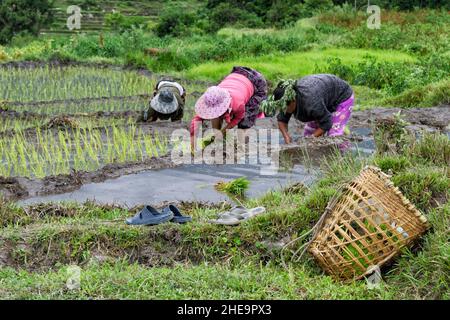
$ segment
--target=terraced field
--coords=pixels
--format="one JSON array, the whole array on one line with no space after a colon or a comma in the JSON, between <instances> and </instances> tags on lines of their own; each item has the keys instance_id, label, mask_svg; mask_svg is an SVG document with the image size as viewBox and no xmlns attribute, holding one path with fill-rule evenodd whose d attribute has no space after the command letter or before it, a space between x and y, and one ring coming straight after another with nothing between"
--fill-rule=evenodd
<instances>
[{"instance_id":1,"label":"terraced field","mask_svg":"<svg viewBox=\"0 0 450 320\"><path fill-rule=\"evenodd\" d=\"M80 32L94 34L111 31L111 26L105 23L105 19L106 15L117 12L127 17L132 17L137 22L144 27L148 25L154 24L161 12L167 5L160 1L123 1L119 0L95 1L79 1L57 0L55 3L54 15L55 19L54 23L48 28L41 31L42 35L60 35L76 33ZM67 8L72 5L78 5L82 10L81 30L69 30L66 25L68 17L71 15L67 13ZM195 10L200 4L196 1L171 1L170 6L182 7L188 10Z\"/></svg>"}]
</instances>

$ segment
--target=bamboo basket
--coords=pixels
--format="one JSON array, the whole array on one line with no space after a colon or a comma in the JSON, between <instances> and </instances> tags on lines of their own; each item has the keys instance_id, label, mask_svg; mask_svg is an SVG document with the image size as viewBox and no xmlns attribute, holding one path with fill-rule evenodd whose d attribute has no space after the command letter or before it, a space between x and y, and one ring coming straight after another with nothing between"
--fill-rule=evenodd
<instances>
[{"instance_id":1,"label":"bamboo basket","mask_svg":"<svg viewBox=\"0 0 450 320\"><path fill-rule=\"evenodd\" d=\"M317 226L317 230L310 243L308 250L314 257L325 272L340 280L351 281L359 279L370 273L373 266L382 266L400 252L401 248L409 245L428 229L429 225L425 216L418 211L412 203L404 197L400 191L379 168L368 166L362 170L359 176L345 186L339 196L330 202L325 213Z\"/></svg>"}]
</instances>

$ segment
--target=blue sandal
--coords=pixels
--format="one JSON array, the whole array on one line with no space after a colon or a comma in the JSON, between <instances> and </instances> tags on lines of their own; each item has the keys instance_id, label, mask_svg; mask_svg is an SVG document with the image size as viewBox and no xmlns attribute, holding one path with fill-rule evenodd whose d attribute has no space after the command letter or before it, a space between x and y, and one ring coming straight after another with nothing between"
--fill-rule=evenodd
<instances>
[{"instance_id":1,"label":"blue sandal","mask_svg":"<svg viewBox=\"0 0 450 320\"><path fill-rule=\"evenodd\" d=\"M173 219L172 217L171 222L176 223L182 224L193 221L192 220L192 218L188 216L183 216L180 211L177 207L173 205L169 205L169 206L164 209L163 208L163 213L165 213L169 212L173 214Z\"/></svg>"},{"instance_id":2,"label":"blue sandal","mask_svg":"<svg viewBox=\"0 0 450 320\"><path fill-rule=\"evenodd\" d=\"M125 222L129 225L155 225L167 222L171 220L174 216L171 211L164 211L161 213L154 208L150 206L145 206L142 211L138 213L132 218L128 218Z\"/></svg>"}]
</instances>

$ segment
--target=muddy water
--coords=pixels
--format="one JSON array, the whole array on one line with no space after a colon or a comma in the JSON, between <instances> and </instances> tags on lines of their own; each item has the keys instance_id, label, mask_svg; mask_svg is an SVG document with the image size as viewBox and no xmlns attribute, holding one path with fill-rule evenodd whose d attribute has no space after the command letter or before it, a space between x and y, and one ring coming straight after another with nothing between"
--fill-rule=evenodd
<instances>
[{"instance_id":1,"label":"muddy water","mask_svg":"<svg viewBox=\"0 0 450 320\"><path fill-rule=\"evenodd\" d=\"M185 165L177 167L158 170L149 170L127 175L97 183L89 183L82 185L79 189L72 192L35 197L21 201L20 204L25 205L46 202L84 202L90 200L103 204L118 204L122 206L129 207L146 204L156 205L165 202L192 201L216 203L226 200L231 200L227 195L217 192L214 187L217 182L226 181L245 176L250 180L251 184L246 196L251 197L257 197L266 193L270 190L276 190L300 182L308 186L316 180L320 173L318 167L320 158L330 152L334 152L336 146L324 145L317 148L307 148L308 156L306 161L303 151L295 147L284 150L285 158L282 151L280 168L276 169L260 165ZM354 128L353 132L357 139L351 143L348 151L364 156L371 154L375 148L370 128ZM293 138L302 141L301 135L293 133Z\"/></svg>"},{"instance_id":2,"label":"muddy water","mask_svg":"<svg viewBox=\"0 0 450 320\"><path fill-rule=\"evenodd\" d=\"M296 165L287 172L278 171L273 175L261 175L261 167L256 165L187 165L175 168L152 171L146 171L131 175L127 175L100 183L92 183L83 185L80 189L70 193L32 198L19 202L24 205L45 202L73 201L80 202L91 200L104 204L118 204L122 206L132 207L137 205L148 204L156 205L168 201L194 201L215 203L230 199L225 195L216 191L214 185L220 181L228 181L245 175L251 182L250 188L247 193L247 197L259 197L271 189L278 189L300 181L308 186L314 181L318 174L317 170L300 165Z\"/></svg>"}]
</instances>

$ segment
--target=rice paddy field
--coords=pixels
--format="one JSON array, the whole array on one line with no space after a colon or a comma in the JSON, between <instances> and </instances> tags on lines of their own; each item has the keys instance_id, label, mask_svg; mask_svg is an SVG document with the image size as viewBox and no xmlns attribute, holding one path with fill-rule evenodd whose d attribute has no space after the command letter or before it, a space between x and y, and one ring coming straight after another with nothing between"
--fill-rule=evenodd
<instances>
[{"instance_id":1,"label":"rice paddy field","mask_svg":"<svg viewBox=\"0 0 450 320\"><path fill-rule=\"evenodd\" d=\"M199 26L183 26L191 33L163 37L146 28L118 31L105 26L105 13L92 8L93 20L86 33L66 33L59 24L66 1L57 1L58 19L33 40L14 38L10 45L0 46L0 237L0 299L319 299L450 300L450 204L450 117L448 15L442 11L422 10L407 12L388 11L389 22L381 35L358 26L365 21L363 14L342 10L334 15L324 12L280 28L272 26L226 26L214 33L202 33ZM296 122L289 125L298 140L287 157L285 167L299 165L313 182L297 182L283 187L271 185L259 197L246 197L248 167L233 168L240 196L217 202L175 201L183 213L192 217L193 222L183 225L170 223L149 227L133 227L125 224L125 219L134 215L147 203L161 209L168 203L151 203L152 194L175 191L185 177L197 182L192 173L205 174L206 168L201 165L169 171L178 165L171 161L170 154L175 145L170 136L174 130L188 129L196 101L207 87L218 82L234 65L246 65L257 69L265 75L272 90L278 79L325 72L337 74L351 83L357 99L351 124L350 142L357 146L369 143L368 151L339 152L326 138L312 141L301 139L303 124ZM393 184L428 220L430 229L381 268L382 281L371 287L365 279L344 283L326 274L308 252L300 261L297 254L307 242L309 234L343 184L350 182L366 165L374 165L390 176ZM71 193L85 186L131 179L141 173L148 174L153 184L125 185L122 194L130 194L134 188L147 190L149 202L131 207L115 203L83 202L47 202L27 204L22 202L37 197ZM157 81L166 77L176 78L187 90L187 102L182 121L143 122L141 113L147 108ZM266 213L234 227L214 225L208 221L237 203L250 208L264 206ZM157 22L160 7L154 1L140 2L134 8L127 3L107 1L109 9L121 7L126 16L139 16L154 26ZM70 289L67 282L74 265L80 270L80 286ZM188 13L202 7L201 1L178 1ZM215 187L199 179L192 193L202 193ZM277 127L273 118L259 121L258 128L268 129ZM404 236L393 228L390 235L400 243ZM343 250L349 261L356 256L354 250ZM215 166L217 177L224 175L223 167Z\"/></svg>"},{"instance_id":2,"label":"rice paddy field","mask_svg":"<svg viewBox=\"0 0 450 320\"><path fill-rule=\"evenodd\" d=\"M150 135L136 124L142 111L147 107L150 95L157 81L140 75L136 72L108 69L100 69L84 67L53 67L45 66L26 68L1 68L0 77L2 99L9 102L2 107L13 115L1 118L2 132L0 145L2 166L0 175L4 177L19 176L41 178L51 175L67 174L74 170L94 170L113 162L122 162L141 161L154 157L159 157L167 153L167 137L159 136L157 131ZM97 112L108 113L128 112L128 116L103 118L94 116Z\"/></svg>"}]
</instances>

